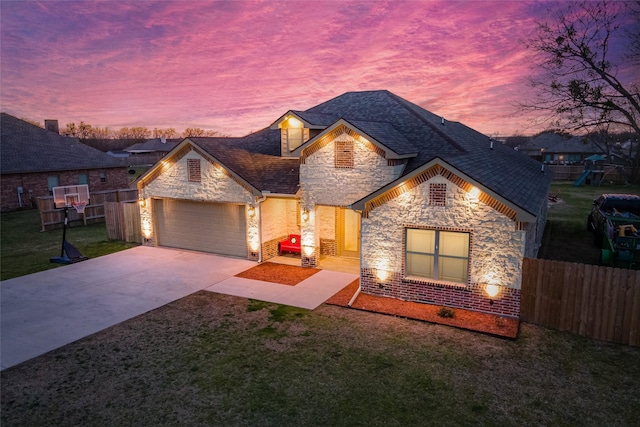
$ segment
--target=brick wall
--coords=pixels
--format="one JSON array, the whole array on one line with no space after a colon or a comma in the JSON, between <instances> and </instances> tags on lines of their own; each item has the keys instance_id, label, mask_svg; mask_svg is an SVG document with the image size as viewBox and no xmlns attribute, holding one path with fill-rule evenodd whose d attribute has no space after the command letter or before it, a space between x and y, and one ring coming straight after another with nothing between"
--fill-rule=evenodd
<instances>
[{"instance_id":1,"label":"brick wall","mask_svg":"<svg viewBox=\"0 0 640 427\"><path fill-rule=\"evenodd\" d=\"M335 239L322 239L321 237L320 242L320 254L323 255L332 256L336 256L337 254L337 243Z\"/></svg>"},{"instance_id":2,"label":"brick wall","mask_svg":"<svg viewBox=\"0 0 640 427\"><path fill-rule=\"evenodd\" d=\"M464 286L457 286L424 282L415 280L403 279L402 274L394 272L389 274L383 281L378 278L375 269L367 268L361 268L360 286L363 292L368 294L395 298L401 300L465 309L515 318L519 317L520 305L520 289L501 287L500 293L495 298L491 298L484 292L484 287L478 284L471 284Z\"/></svg>"},{"instance_id":3,"label":"brick wall","mask_svg":"<svg viewBox=\"0 0 640 427\"><path fill-rule=\"evenodd\" d=\"M2 197L1 206L1 211L8 211L20 208L17 192L17 187L23 187L22 202L22 208L36 208L35 204L32 204L31 200L35 201L39 197L49 196L48 177L53 176L58 176L60 186L73 185L78 185L79 175L87 175L90 192L128 188L129 184L128 167L117 168L86 170L15 174L8 174L2 175L1 184L1 193ZM104 183L100 174L104 174Z\"/></svg>"}]
</instances>

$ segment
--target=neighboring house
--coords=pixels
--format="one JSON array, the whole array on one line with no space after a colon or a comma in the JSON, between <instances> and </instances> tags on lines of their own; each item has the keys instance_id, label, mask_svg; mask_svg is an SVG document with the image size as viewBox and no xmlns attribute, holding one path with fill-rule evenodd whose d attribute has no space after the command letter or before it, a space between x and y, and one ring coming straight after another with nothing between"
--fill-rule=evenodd
<instances>
[{"instance_id":1,"label":"neighboring house","mask_svg":"<svg viewBox=\"0 0 640 427\"><path fill-rule=\"evenodd\" d=\"M182 139L178 139L155 138L153 139L148 139L134 144L124 149L129 155L129 163L132 165L152 165L158 161L176 147L181 140Z\"/></svg>"},{"instance_id":2,"label":"neighboring house","mask_svg":"<svg viewBox=\"0 0 640 427\"><path fill-rule=\"evenodd\" d=\"M186 248L264 261L276 255L278 242L291 233L301 234L301 266L322 266L322 256L352 257L360 262L360 284L362 292L412 301L458 307L518 317L523 257L535 257L544 231L550 176L537 162L461 124L444 120L388 91L350 92L304 111L288 111L269 127L243 138L187 138L138 180L144 244Z\"/></svg>"},{"instance_id":3,"label":"neighboring house","mask_svg":"<svg viewBox=\"0 0 640 427\"><path fill-rule=\"evenodd\" d=\"M545 132L530 139L528 143L520 145L518 148L521 152L537 160L547 164L558 165L564 165L579 164L583 163L585 159L595 154L606 154L596 145L590 141L578 136L568 137L558 134L549 132Z\"/></svg>"},{"instance_id":4,"label":"neighboring house","mask_svg":"<svg viewBox=\"0 0 640 427\"><path fill-rule=\"evenodd\" d=\"M120 161L100 151L80 143L79 139L58 135L56 121L46 121L53 126L48 130L29 123L2 112L0 119L1 133L0 141L1 155L1 179L2 197L1 210L6 211L33 207L36 198L51 195L51 190L54 186L88 184L91 192L128 187L128 168Z\"/></svg>"}]
</instances>

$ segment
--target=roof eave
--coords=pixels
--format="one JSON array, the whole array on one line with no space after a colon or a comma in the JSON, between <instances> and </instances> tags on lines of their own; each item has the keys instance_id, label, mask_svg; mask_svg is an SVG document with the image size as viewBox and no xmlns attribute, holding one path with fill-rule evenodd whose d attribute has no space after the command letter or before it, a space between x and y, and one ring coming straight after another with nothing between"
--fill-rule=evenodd
<instances>
[{"instance_id":1,"label":"roof eave","mask_svg":"<svg viewBox=\"0 0 640 427\"><path fill-rule=\"evenodd\" d=\"M196 149L197 153L215 163L220 165L226 172L236 180L242 182L247 190L249 190L252 195L257 197L262 195L262 191L251 184L214 156L209 153L189 138L185 138L184 140L168 153L134 182L139 190L141 189L141 184L144 183L149 176L155 176L159 169L164 166L165 162L186 146L189 145Z\"/></svg>"},{"instance_id":2,"label":"roof eave","mask_svg":"<svg viewBox=\"0 0 640 427\"><path fill-rule=\"evenodd\" d=\"M275 122L271 124L269 128L273 130L280 129L280 125L284 120L290 116L293 116L304 124L304 127L308 129L325 129L326 126L314 124L309 122L292 110L289 110L288 112L278 118Z\"/></svg>"},{"instance_id":3,"label":"roof eave","mask_svg":"<svg viewBox=\"0 0 640 427\"><path fill-rule=\"evenodd\" d=\"M384 151L386 159L406 159L416 157L419 153L399 154L389 148L374 138L345 119L341 118L325 129L317 135L304 143L299 147L292 151L291 154L298 157L302 156L302 151L312 145L327 134L333 131L342 125L361 135L374 145Z\"/></svg>"},{"instance_id":4,"label":"roof eave","mask_svg":"<svg viewBox=\"0 0 640 427\"><path fill-rule=\"evenodd\" d=\"M426 170L436 165L439 165L454 172L467 182L475 186L483 192L507 206L516 212L516 220L522 222L535 222L537 216L498 194L478 181L472 178L466 174L439 157L434 157L428 162L424 164L420 167L401 177L363 198L348 207L354 210L364 210L366 203L387 192L401 185L405 182L419 175Z\"/></svg>"}]
</instances>

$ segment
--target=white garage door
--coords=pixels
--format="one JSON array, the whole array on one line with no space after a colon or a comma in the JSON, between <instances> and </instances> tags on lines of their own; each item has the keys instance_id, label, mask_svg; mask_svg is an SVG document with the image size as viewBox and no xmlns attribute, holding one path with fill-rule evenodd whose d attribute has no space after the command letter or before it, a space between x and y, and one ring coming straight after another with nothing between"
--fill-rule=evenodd
<instances>
[{"instance_id":1,"label":"white garage door","mask_svg":"<svg viewBox=\"0 0 640 427\"><path fill-rule=\"evenodd\" d=\"M246 228L244 210L242 205L182 201L163 199L155 199L154 204L154 212L158 242L159 245L243 257L247 257L246 240Z\"/></svg>"}]
</instances>

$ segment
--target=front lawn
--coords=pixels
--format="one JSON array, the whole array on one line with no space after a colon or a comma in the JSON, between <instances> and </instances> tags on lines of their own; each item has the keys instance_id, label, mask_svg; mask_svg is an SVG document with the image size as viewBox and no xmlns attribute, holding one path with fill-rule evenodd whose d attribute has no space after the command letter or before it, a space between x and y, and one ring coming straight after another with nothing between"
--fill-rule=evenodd
<instances>
[{"instance_id":1,"label":"front lawn","mask_svg":"<svg viewBox=\"0 0 640 427\"><path fill-rule=\"evenodd\" d=\"M191 426L556 426L640 425L640 348L601 343L523 323L519 339L512 341L438 325L333 306L324 305L311 311L202 291L2 372L1 425L22 426L186 425Z\"/></svg>"},{"instance_id":2,"label":"front lawn","mask_svg":"<svg viewBox=\"0 0 640 427\"><path fill-rule=\"evenodd\" d=\"M640 194L640 185L626 186L606 184L599 186L584 185L579 187L574 187L571 182L557 182L552 184L550 194L558 194L559 199L558 203L552 203L548 211L548 219L543 239L543 244L537 257L546 259L591 264L599 264L600 258L600 249L594 245L593 234L587 230L587 218L591 210L593 200L603 193L623 193Z\"/></svg>"},{"instance_id":3,"label":"front lawn","mask_svg":"<svg viewBox=\"0 0 640 427\"><path fill-rule=\"evenodd\" d=\"M40 218L38 210L27 210L4 213L0 214L0 280L4 280L60 266L49 262L49 258L60 255L63 229L41 232ZM136 244L107 240L105 222L85 226L77 225L67 228L67 240L77 248L85 256L92 258L115 252L135 246Z\"/></svg>"}]
</instances>

